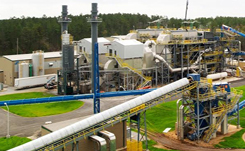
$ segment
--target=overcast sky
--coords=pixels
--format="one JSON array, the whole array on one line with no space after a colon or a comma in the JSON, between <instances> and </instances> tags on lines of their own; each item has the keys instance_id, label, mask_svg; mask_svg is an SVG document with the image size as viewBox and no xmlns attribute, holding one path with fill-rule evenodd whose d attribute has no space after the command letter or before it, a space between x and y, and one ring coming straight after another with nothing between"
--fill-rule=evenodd
<instances>
[{"instance_id":1,"label":"overcast sky","mask_svg":"<svg viewBox=\"0 0 245 151\"><path fill-rule=\"evenodd\" d=\"M60 16L61 12L61 5L68 5L68 10L69 14L75 15L84 14L90 14L91 8L91 3L94 2L98 3L98 7L99 13L131 13L137 13L151 15L160 15L164 16L180 18L184 18L185 10L186 0L96 0L92 1L86 0L0 0L0 19L8 19L13 16L18 17L24 16L35 17L42 17L44 14L52 17L56 16ZM188 18L193 19L199 17L211 17L222 16L245 17L245 0L189 0Z\"/></svg>"}]
</instances>

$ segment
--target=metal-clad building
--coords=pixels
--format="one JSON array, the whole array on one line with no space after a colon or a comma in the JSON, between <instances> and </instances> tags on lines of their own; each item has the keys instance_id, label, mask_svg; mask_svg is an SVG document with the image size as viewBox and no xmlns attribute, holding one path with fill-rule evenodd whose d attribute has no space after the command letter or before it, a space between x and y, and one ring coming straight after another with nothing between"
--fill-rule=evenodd
<instances>
[{"instance_id":1,"label":"metal-clad building","mask_svg":"<svg viewBox=\"0 0 245 151\"><path fill-rule=\"evenodd\" d=\"M20 78L18 77L19 69L19 64L22 62L26 62L32 64L32 55L34 54L20 54L18 55L6 55L1 57L0 60L0 70L3 70L3 76L2 74L3 79L2 79L4 84L6 84L10 86L14 86L14 79L16 78ZM57 72L61 67L61 53L60 51L58 52L48 52L44 53L44 74L56 74ZM1 72L0 74L0 83L1 81Z\"/></svg>"}]
</instances>

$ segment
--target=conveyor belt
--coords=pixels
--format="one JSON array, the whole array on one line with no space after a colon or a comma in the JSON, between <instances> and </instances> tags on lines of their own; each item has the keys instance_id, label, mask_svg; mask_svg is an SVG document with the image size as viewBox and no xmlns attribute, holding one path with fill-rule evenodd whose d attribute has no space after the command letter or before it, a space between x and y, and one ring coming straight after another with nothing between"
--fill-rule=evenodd
<instances>
[{"instance_id":1,"label":"conveyor belt","mask_svg":"<svg viewBox=\"0 0 245 151\"><path fill-rule=\"evenodd\" d=\"M191 83L186 77L182 79L170 84L148 93L136 98L107 110L97 114L66 127L49 134L27 143L12 149L9 151L15 151L44 150L57 150L62 148L68 145L92 135L102 130L107 127L113 126L115 124L127 119L127 118L135 115L167 100L169 100L173 97L187 90L190 90L196 88L196 82Z\"/></svg>"}]
</instances>

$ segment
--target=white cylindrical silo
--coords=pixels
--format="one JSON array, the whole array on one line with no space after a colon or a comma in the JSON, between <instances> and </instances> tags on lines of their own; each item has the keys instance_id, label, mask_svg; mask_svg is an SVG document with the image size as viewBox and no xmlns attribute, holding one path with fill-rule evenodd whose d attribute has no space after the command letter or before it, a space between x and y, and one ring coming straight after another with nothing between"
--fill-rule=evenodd
<instances>
[{"instance_id":1,"label":"white cylindrical silo","mask_svg":"<svg viewBox=\"0 0 245 151\"><path fill-rule=\"evenodd\" d=\"M19 78L22 78L29 77L29 63L23 62L19 64Z\"/></svg>"},{"instance_id":2,"label":"white cylindrical silo","mask_svg":"<svg viewBox=\"0 0 245 151\"><path fill-rule=\"evenodd\" d=\"M44 55L43 51L37 51L33 53L32 57L33 71L33 75L35 76L39 76L44 75Z\"/></svg>"}]
</instances>

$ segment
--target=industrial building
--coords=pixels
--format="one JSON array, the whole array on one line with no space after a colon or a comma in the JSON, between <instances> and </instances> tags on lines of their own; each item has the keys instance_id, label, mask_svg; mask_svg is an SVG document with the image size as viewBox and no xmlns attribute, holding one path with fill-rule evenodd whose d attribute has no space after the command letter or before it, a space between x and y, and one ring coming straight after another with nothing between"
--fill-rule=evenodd
<instances>
[{"instance_id":1,"label":"industrial building","mask_svg":"<svg viewBox=\"0 0 245 151\"><path fill-rule=\"evenodd\" d=\"M142 146L139 135L142 131L145 137L147 149L147 136L146 113L148 109L166 101L171 101L175 97L181 95L181 99L177 101L177 114L176 131L179 141L187 138L194 141L202 140L208 142L215 137L218 129L220 126L222 134L228 133L228 121L230 117L237 119L237 127L239 127L239 100L244 92L229 88L229 83L223 83L215 84L211 82L215 79L219 79L227 76L228 74L240 76L242 72L238 65L232 62L239 62L239 57L241 54L241 43L232 35L226 33L226 27L218 33L213 33L206 29L202 29L198 30L192 27L185 27L177 29L159 28L153 28L141 29L132 31L124 38L118 38L111 42L103 38L97 39L97 24L102 21L97 18L97 4L93 2L91 18L87 21L91 22L92 34L92 39L84 39L77 42L72 42L70 34L68 32L68 23L72 21L67 17L67 6L62 7L62 16L59 20L62 26L62 65L58 73L58 94L72 94L91 89L94 101L94 115L81 119L76 119L62 123L51 124L42 126L42 137L15 148L11 151L28 150L77 150L90 151L92 146L96 151L116 150L127 151L125 150L142 151ZM146 86L156 86L163 85L162 87L104 111L100 113L100 99L101 95L100 90L111 91L140 89ZM136 129L138 133L138 139L135 145L130 137L127 141L127 121L130 128L129 133L129 137L132 128ZM43 73L44 67L37 67L37 74ZM71 96L65 96L61 99L69 98L74 99L80 95L75 95ZM79 57L74 57L74 51L78 50ZM48 66L54 62L48 62ZM74 43L77 43L74 50ZM111 93L110 96L116 95ZM11 65L15 65L14 61Z\"/></svg>"},{"instance_id":2,"label":"industrial building","mask_svg":"<svg viewBox=\"0 0 245 151\"><path fill-rule=\"evenodd\" d=\"M28 54L8 55L2 56L0 59L1 64L0 65L0 69L2 70L0 73L0 80L5 84L10 86L14 86L14 80L18 78L30 77L34 76L38 76L46 74L57 74L57 70L60 70L61 66L61 57L62 55L60 51L56 52L40 52L40 54L38 50L37 56L38 55L36 59L35 57L36 53ZM42 67L38 69L35 69L35 61L37 61L37 65ZM39 57L43 57L43 62L39 62ZM25 65L24 70L21 67L21 65ZM28 74L23 77L21 74ZM27 67L26 65L22 63L27 63ZM25 66L26 67L28 68L26 70ZM21 73L21 69L23 70Z\"/></svg>"}]
</instances>

